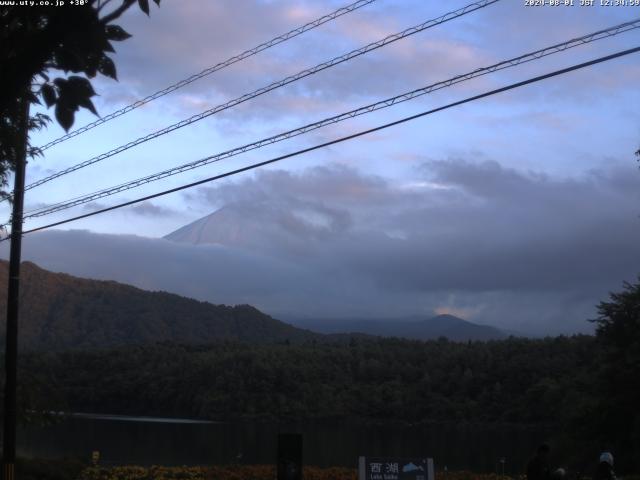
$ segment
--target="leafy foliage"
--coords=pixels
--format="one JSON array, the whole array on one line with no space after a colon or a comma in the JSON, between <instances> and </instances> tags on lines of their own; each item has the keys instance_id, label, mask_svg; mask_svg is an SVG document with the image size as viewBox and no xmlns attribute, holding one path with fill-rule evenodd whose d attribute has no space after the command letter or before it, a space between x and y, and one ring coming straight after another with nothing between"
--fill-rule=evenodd
<instances>
[{"instance_id":1,"label":"leafy foliage","mask_svg":"<svg viewBox=\"0 0 640 480\"><path fill-rule=\"evenodd\" d=\"M0 187L6 186L6 176L15 164L18 146L23 140L20 124L25 99L29 104L40 104L42 99L47 107L54 107L56 119L65 130L69 130L73 125L76 112L82 107L98 115L91 99L96 94L89 81L99 73L117 80L116 66L109 54L115 51L111 42L125 40L131 36L120 27L112 23L134 4L137 0L123 0L118 7L106 12L113 0L86 0L85 5L72 8L59 8L37 4L27 7L0 7L0 63L3 67L0 82ZM47 115L37 114L30 130L44 127L49 119ZM149 0L138 0L138 7L149 16ZM66 76L51 79L49 75L53 71L63 72ZM28 151L31 157L38 154L37 149L29 145ZM160 0L153 0L159 5Z\"/></svg>"},{"instance_id":2,"label":"leafy foliage","mask_svg":"<svg viewBox=\"0 0 640 480\"><path fill-rule=\"evenodd\" d=\"M595 371L596 379L594 394L595 400L591 412L592 438L607 447L620 451L636 452L635 456L625 459L626 462L635 462L636 468L640 468L640 459L636 457L640 449L640 363L640 278L637 284L624 283L624 291L610 294L610 300L601 302L598 307L597 330L596 334L598 358L598 367Z\"/></svg>"}]
</instances>

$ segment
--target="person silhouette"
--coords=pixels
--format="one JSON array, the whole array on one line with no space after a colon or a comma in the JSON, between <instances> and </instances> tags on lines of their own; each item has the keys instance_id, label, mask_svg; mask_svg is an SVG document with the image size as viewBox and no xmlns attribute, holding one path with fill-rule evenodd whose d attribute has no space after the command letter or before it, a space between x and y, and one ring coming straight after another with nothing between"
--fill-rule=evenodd
<instances>
[{"instance_id":1,"label":"person silhouette","mask_svg":"<svg viewBox=\"0 0 640 480\"><path fill-rule=\"evenodd\" d=\"M542 444L538 448L535 456L529 460L526 469L526 475L528 480L551 480L551 474L548 459L550 451L550 447L546 444Z\"/></svg>"},{"instance_id":2,"label":"person silhouette","mask_svg":"<svg viewBox=\"0 0 640 480\"><path fill-rule=\"evenodd\" d=\"M610 452L606 451L601 453L594 477L594 480L616 480L615 474L613 470L613 456Z\"/></svg>"}]
</instances>

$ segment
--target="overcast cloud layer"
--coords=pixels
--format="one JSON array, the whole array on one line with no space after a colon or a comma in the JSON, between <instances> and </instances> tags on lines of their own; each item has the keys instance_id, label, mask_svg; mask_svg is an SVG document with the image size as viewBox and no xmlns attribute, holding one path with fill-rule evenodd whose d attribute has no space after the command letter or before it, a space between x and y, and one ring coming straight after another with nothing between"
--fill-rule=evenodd
<instances>
[{"instance_id":1,"label":"overcast cloud layer","mask_svg":"<svg viewBox=\"0 0 640 480\"><path fill-rule=\"evenodd\" d=\"M425 160L416 168L414 182L395 182L336 163L295 173L279 170L261 172L249 178L189 193L191 200L208 204L217 211L199 225L206 224L202 234L197 245L132 236L94 234L84 231L38 233L26 237L24 256L49 269L85 276L128 282L146 289L161 289L217 303L250 303L275 316L385 317L450 312L478 322L534 334L550 334L592 330L586 319L595 317L594 305L627 281L633 281L640 270L638 251L640 236L638 173L636 165L615 163L569 178L557 179L540 172L517 171L485 158ZM137 215L158 215L153 204L147 204Z\"/></svg>"}]
</instances>

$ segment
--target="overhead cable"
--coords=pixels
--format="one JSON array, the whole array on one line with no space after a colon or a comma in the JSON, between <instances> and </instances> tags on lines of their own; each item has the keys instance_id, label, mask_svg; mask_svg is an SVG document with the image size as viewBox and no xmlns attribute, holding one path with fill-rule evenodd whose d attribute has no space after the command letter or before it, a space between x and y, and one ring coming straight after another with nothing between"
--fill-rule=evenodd
<instances>
[{"instance_id":1,"label":"overhead cable","mask_svg":"<svg viewBox=\"0 0 640 480\"><path fill-rule=\"evenodd\" d=\"M398 95L291 130L213 155L115 186L53 204L34 209L26 212L25 218L39 217L84 204L178 174L210 164L318 129L322 127L389 107L474 78L532 61L578 46L586 44L631 30L640 28L640 18L632 21L594 32L574 39L525 54L442 81L405 93Z\"/></svg>"},{"instance_id":2,"label":"overhead cable","mask_svg":"<svg viewBox=\"0 0 640 480\"><path fill-rule=\"evenodd\" d=\"M144 136L99 155L36 181L26 186L24 190L29 190L44 184L62 176L94 164L146 142L179 129L257 97L276 89L345 62L399 40L488 6L501 0L480 0L459 9L409 28L401 32L390 35L382 39L312 67L304 70L234 99Z\"/></svg>"},{"instance_id":3,"label":"overhead cable","mask_svg":"<svg viewBox=\"0 0 640 480\"><path fill-rule=\"evenodd\" d=\"M162 97L213 73L293 38L341 16L352 12L377 0L359 0L336 10L315 20L243 52L215 65L209 67L194 75L173 84L148 96L98 119L60 137L38 148L42 151L83 133L140 107L154 100Z\"/></svg>"},{"instance_id":4,"label":"overhead cable","mask_svg":"<svg viewBox=\"0 0 640 480\"><path fill-rule=\"evenodd\" d=\"M441 111L507 91L537 82L618 58L640 51L640 46L632 48L589 61L558 70L499 88L436 108L413 115L388 123L297 151L268 160L256 163L231 171L167 190L77 216L24 231L23 234L32 233L111 211L204 184L264 166L289 158L347 141L401 124ZM7 240L12 235L9 235L1 240Z\"/></svg>"}]
</instances>

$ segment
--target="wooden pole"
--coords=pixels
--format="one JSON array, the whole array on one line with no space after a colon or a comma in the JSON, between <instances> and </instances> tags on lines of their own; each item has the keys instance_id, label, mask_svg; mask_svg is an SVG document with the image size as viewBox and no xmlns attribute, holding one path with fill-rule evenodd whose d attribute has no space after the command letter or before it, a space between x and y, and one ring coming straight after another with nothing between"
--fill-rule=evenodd
<instances>
[{"instance_id":1,"label":"wooden pole","mask_svg":"<svg viewBox=\"0 0 640 480\"><path fill-rule=\"evenodd\" d=\"M16 147L16 159L13 198L12 224L11 229L9 273L8 283L5 367L4 413L3 436L3 480L15 480L17 405L17 349L19 298L21 251L26 161L28 134L29 108L30 104L27 95L21 101L20 136L19 143Z\"/></svg>"}]
</instances>

